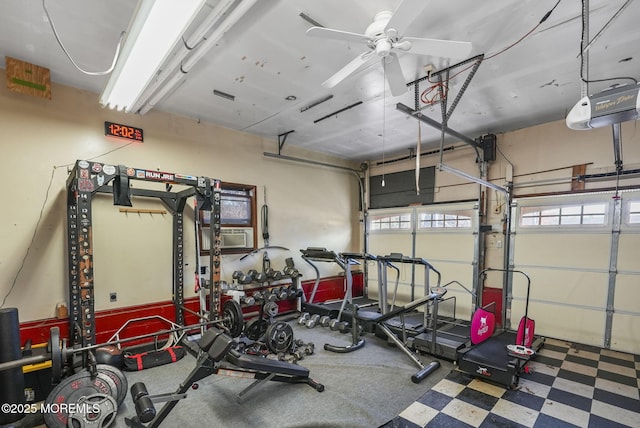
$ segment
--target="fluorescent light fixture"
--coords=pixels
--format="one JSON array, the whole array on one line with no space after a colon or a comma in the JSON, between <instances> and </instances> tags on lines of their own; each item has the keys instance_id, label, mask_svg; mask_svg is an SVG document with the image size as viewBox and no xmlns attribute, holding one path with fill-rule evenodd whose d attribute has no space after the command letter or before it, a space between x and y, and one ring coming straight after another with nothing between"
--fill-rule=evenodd
<instances>
[{"instance_id":1,"label":"fluorescent light fixture","mask_svg":"<svg viewBox=\"0 0 640 428\"><path fill-rule=\"evenodd\" d=\"M441 163L438 168L443 171L451 173L467 179L471 181L492 189L503 192L508 195L509 191L505 188L500 186L469 174L465 172L446 165Z\"/></svg>"},{"instance_id":2,"label":"fluorescent light fixture","mask_svg":"<svg viewBox=\"0 0 640 428\"><path fill-rule=\"evenodd\" d=\"M139 0L133 18L130 23L125 42L115 68L106 84L99 101L102 105L129 113L146 88L181 38L186 30L205 3L205 0Z\"/></svg>"}]
</instances>

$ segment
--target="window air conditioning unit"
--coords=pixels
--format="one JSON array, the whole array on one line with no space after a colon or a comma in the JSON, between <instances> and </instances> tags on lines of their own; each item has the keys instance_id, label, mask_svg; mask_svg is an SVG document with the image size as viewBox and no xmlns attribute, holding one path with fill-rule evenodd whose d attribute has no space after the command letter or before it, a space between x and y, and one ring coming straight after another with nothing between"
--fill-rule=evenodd
<instances>
[{"instance_id":1,"label":"window air conditioning unit","mask_svg":"<svg viewBox=\"0 0 640 428\"><path fill-rule=\"evenodd\" d=\"M583 130L605 126L632 120L638 120L640 117L640 84L634 85L625 85L603 91L596 94L584 97L571 109L566 118L566 123L569 128L576 130Z\"/></svg>"},{"instance_id":2,"label":"window air conditioning unit","mask_svg":"<svg viewBox=\"0 0 640 428\"><path fill-rule=\"evenodd\" d=\"M220 234L221 242L221 248L226 249L253 248L253 228L227 228L223 227ZM207 251L211 248L210 243L209 234L210 232L208 227L202 227L202 250Z\"/></svg>"},{"instance_id":3,"label":"window air conditioning unit","mask_svg":"<svg viewBox=\"0 0 640 428\"><path fill-rule=\"evenodd\" d=\"M221 248L225 249L236 248L245 248L252 247L251 239L248 235L251 229L237 229L233 228L229 229L225 228L221 228Z\"/></svg>"}]
</instances>

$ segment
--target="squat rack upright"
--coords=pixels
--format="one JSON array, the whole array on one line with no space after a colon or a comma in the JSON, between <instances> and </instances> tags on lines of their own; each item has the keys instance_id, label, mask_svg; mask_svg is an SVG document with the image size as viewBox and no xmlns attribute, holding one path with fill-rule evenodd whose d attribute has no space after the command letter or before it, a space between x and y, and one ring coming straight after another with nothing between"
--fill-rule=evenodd
<instances>
[{"instance_id":1,"label":"squat rack upright","mask_svg":"<svg viewBox=\"0 0 640 428\"><path fill-rule=\"evenodd\" d=\"M203 315L210 320L218 318L220 307L220 265L221 261L220 230L221 180L178 174L82 160L77 160L67 179L67 232L69 311L69 338L71 345L92 346L96 341L94 296L95 282L93 267L93 240L92 199L98 193L109 193L113 195L114 205L132 206L131 196L159 198L173 216L172 230L173 260L173 303L175 307L175 322L184 326L184 209L188 198L196 197L196 216L200 210L210 212L211 225L209 229L211 246L209 253L209 282L211 286L208 303L208 313ZM129 187L131 179L165 184L165 191L133 188ZM170 191L174 184L189 187L177 192Z\"/></svg>"}]
</instances>

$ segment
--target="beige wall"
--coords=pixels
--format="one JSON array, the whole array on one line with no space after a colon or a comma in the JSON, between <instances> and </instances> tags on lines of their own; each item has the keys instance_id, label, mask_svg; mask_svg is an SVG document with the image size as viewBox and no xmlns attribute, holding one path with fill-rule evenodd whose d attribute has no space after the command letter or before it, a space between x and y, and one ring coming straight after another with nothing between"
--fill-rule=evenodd
<instances>
[{"instance_id":1,"label":"beige wall","mask_svg":"<svg viewBox=\"0 0 640 428\"><path fill-rule=\"evenodd\" d=\"M3 307L19 307L21 322L54 316L55 304L67 300L66 269L66 204L65 183L69 166L79 159L216 178L258 186L258 209L264 202L263 195L266 186L269 209L270 244L291 248L290 252L273 250L269 253L274 268L282 269L285 257L292 256L306 279L316 276L299 257L299 249L309 246L323 246L339 251L357 251L359 239L357 181L353 173L264 157L263 152L278 152L276 141L154 111L144 116L126 115L98 107L97 94L53 84L53 100L38 99L10 92L5 85L0 85L0 122L2 155L0 181L3 185L3 203L0 212L0 300L8 293L19 270L23 266ZM106 197L96 197L94 207L94 241L96 310L105 309L171 299L171 215L122 214ZM128 144L104 137L105 120L144 128L145 143ZM187 209L185 256L186 297L192 296L195 255L191 209ZM239 261L240 256L231 255L223 257L222 276L229 280L234 269L260 268L261 254ZM286 146L282 154L349 166L345 162ZM164 208L157 201L136 198L133 207ZM321 266L323 276L335 273L335 267ZM108 292L118 292L118 302L109 304ZM33 235L42 208L42 219ZM6 80L1 70L0 81ZM258 244L262 245L260 229Z\"/></svg>"}]
</instances>

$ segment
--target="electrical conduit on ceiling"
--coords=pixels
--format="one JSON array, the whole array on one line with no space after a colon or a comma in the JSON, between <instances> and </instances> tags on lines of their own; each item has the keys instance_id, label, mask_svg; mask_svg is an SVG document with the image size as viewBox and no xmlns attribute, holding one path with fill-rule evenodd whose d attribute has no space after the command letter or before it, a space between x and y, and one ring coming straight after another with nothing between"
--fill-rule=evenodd
<instances>
[{"instance_id":1,"label":"electrical conduit on ceiling","mask_svg":"<svg viewBox=\"0 0 640 428\"><path fill-rule=\"evenodd\" d=\"M167 66L162 68L167 72L162 72L154 82L145 90L145 94L132 110L144 115L148 112L180 83L184 77L191 69L222 37L230 29L256 4L258 0L225 0L217 4L205 20L188 40L182 45L181 50ZM210 36L206 34L215 27Z\"/></svg>"}]
</instances>

